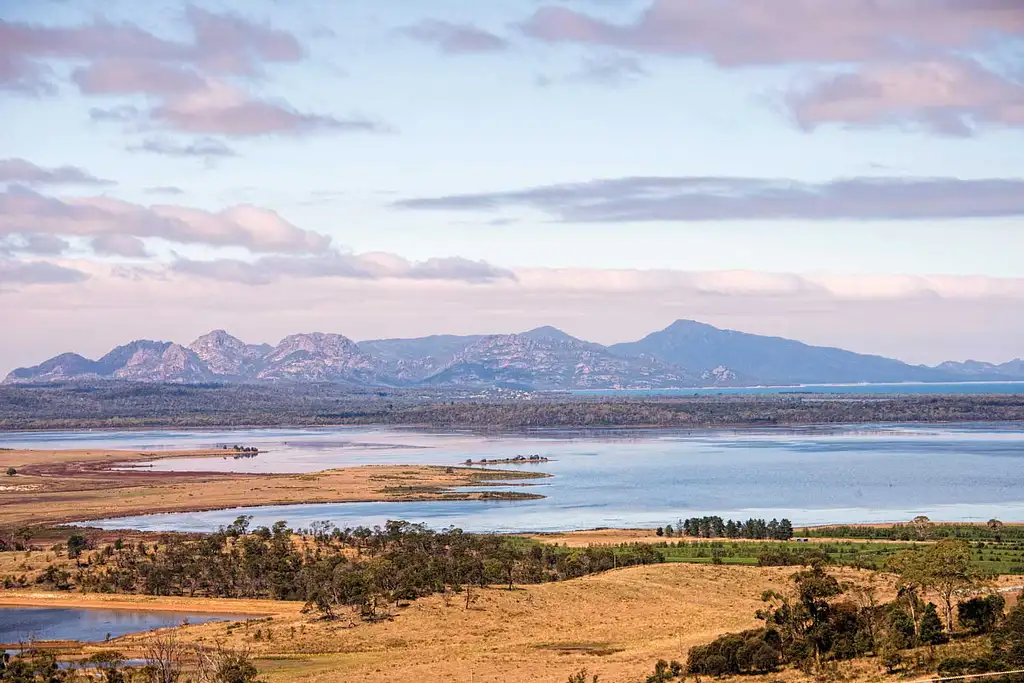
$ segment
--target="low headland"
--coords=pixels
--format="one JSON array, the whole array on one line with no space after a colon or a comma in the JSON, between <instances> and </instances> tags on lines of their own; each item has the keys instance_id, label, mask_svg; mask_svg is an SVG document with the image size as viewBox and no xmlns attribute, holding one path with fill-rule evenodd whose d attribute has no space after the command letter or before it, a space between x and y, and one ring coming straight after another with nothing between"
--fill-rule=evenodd
<instances>
[{"instance_id":1,"label":"low headland","mask_svg":"<svg viewBox=\"0 0 1024 683\"><path fill-rule=\"evenodd\" d=\"M186 512L295 503L323 503L448 500L517 500L541 497L528 492L465 490L513 481L528 485L529 480L547 477L544 473L421 465L369 465L301 474L250 474L207 472L162 472L143 467L144 463L167 458L229 458L222 449L181 451L93 450L16 450L0 450L0 471L9 473L0 480L0 528L77 523L97 519L163 512Z\"/></svg>"}]
</instances>

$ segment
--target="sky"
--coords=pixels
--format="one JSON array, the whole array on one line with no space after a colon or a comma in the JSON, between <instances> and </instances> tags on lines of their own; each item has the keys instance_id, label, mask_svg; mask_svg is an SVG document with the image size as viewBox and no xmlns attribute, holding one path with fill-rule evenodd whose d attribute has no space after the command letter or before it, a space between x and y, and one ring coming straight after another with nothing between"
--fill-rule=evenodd
<instances>
[{"instance_id":1,"label":"sky","mask_svg":"<svg viewBox=\"0 0 1024 683\"><path fill-rule=\"evenodd\" d=\"M633 340L681 318L926 363L973 358L1001 363L1024 354L1024 5L1020 0L572 0L396 0L350 3L321 0L0 0L0 372L71 350L93 357L136 337L184 342L219 327L256 344L307 331L336 332L355 339L520 331L549 324L602 344Z\"/></svg>"}]
</instances>

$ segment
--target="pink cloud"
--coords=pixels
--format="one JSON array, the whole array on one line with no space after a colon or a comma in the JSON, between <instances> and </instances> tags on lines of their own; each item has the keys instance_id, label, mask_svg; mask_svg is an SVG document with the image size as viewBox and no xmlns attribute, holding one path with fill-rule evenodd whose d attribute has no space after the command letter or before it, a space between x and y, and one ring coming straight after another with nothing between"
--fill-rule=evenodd
<instances>
[{"instance_id":1,"label":"pink cloud","mask_svg":"<svg viewBox=\"0 0 1024 683\"><path fill-rule=\"evenodd\" d=\"M0 63L3 57L25 59L152 61L186 64L237 74L250 75L257 72L261 62L294 62L303 58L304 52L294 35L270 28L234 14L217 15L191 5L186 12L185 19L194 36L190 41L172 41L157 36L135 25L98 20L90 24L72 27L57 27L14 22L0 22Z\"/></svg>"},{"instance_id":2,"label":"pink cloud","mask_svg":"<svg viewBox=\"0 0 1024 683\"><path fill-rule=\"evenodd\" d=\"M305 51L294 35L287 32L252 22L238 15L212 13L191 4L185 12L195 36L195 62L209 71L254 75L260 62L295 62L305 58Z\"/></svg>"},{"instance_id":3,"label":"pink cloud","mask_svg":"<svg viewBox=\"0 0 1024 683\"><path fill-rule=\"evenodd\" d=\"M193 70L179 65L152 61L112 60L108 59L91 63L74 71L71 77L82 93L93 95L126 94L138 93L157 94L181 93L203 87L204 79Z\"/></svg>"},{"instance_id":4,"label":"pink cloud","mask_svg":"<svg viewBox=\"0 0 1024 683\"><path fill-rule=\"evenodd\" d=\"M94 252L99 255L110 256L119 256L133 258L146 258L148 254L143 241L135 236L123 234L104 234L92 238L91 245Z\"/></svg>"},{"instance_id":5,"label":"pink cloud","mask_svg":"<svg viewBox=\"0 0 1024 683\"><path fill-rule=\"evenodd\" d=\"M855 72L838 75L815 82L809 88L787 95L786 102L798 123L808 129L824 124L835 123L859 126L883 124L919 124L934 132L952 135L970 135L981 126L1024 126L1024 84L1003 78L972 61L947 59L921 62L867 66Z\"/></svg>"},{"instance_id":6,"label":"pink cloud","mask_svg":"<svg viewBox=\"0 0 1024 683\"><path fill-rule=\"evenodd\" d=\"M237 246L259 253L324 253L330 249L331 237L298 228L273 211L246 205L235 206L215 212L174 205L145 206L104 197L57 199L23 189L0 191L0 235L29 235L44 234L62 236L97 237L113 235L158 238L181 244L199 244L222 247ZM120 240L119 246L127 244L127 240Z\"/></svg>"},{"instance_id":7,"label":"pink cloud","mask_svg":"<svg viewBox=\"0 0 1024 683\"><path fill-rule=\"evenodd\" d=\"M761 0L653 0L633 21L622 23L607 21L576 10L554 6L540 8L522 25L527 34L544 41L607 45L643 52L705 57L721 65L730 66L794 62L850 62L915 54L923 50L956 49L985 44L996 35L1019 35L1024 32L1024 5L1014 0L800 0L767 3Z\"/></svg>"},{"instance_id":8,"label":"pink cloud","mask_svg":"<svg viewBox=\"0 0 1024 683\"><path fill-rule=\"evenodd\" d=\"M216 14L195 6L188 6L183 17L192 34L190 40L178 41L161 38L137 26L100 20L74 28L0 21L0 88L40 94L53 90L46 61L86 62L73 70L72 80L83 94L108 96L140 94L150 96L150 107L95 108L89 113L94 120L129 123L133 128L158 127L180 132L238 136L309 133L319 131L350 132L381 132L388 127L370 119L303 112L282 101L274 101L255 96L242 86L243 79L225 80L226 76L261 77L265 63L295 63L307 56L296 36L234 14Z\"/></svg>"},{"instance_id":9,"label":"pink cloud","mask_svg":"<svg viewBox=\"0 0 1024 683\"><path fill-rule=\"evenodd\" d=\"M246 91L219 81L207 81L202 88L169 97L162 103L153 108L149 115L150 120L158 126L183 132L235 136L313 132L319 130L383 132L388 127L376 121L360 118L341 118L297 111L286 103L254 98Z\"/></svg>"},{"instance_id":10,"label":"pink cloud","mask_svg":"<svg viewBox=\"0 0 1024 683\"><path fill-rule=\"evenodd\" d=\"M469 24L458 24L436 20L425 20L406 28L407 35L421 42L435 44L443 52L450 54L457 54L502 51L508 47L507 41L499 36L490 32Z\"/></svg>"},{"instance_id":11,"label":"pink cloud","mask_svg":"<svg viewBox=\"0 0 1024 683\"><path fill-rule=\"evenodd\" d=\"M46 168L20 158L0 159L0 183L16 183L24 185L58 185L67 184L90 185L109 185L113 182L97 177L79 167L66 165L58 167Z\"/></svg>"}]
</instances>

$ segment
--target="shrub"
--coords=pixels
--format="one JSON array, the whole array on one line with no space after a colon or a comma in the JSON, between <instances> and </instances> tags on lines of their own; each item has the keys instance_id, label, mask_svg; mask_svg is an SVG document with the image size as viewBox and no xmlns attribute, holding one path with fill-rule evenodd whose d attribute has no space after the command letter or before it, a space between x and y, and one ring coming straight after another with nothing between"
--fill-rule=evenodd
<instances>
[{"instance_id":1,"label":"shrub","mask_svg":"<svg viewBox=\"0 0 1024 683\"><path fill-rule=\"evenodd\" d=\"M568 683L598 683L599 679L599 676L595 674L588 682L588 669L583 668L569 676Z\"/></svg>"},{"instance_id":2,"label":"shrub","mask_svg":"<svg viewBox=\"0 0 1024 683\"><path fill-rule=\"evenodd\" d=\"M1005 604L1005 600L1000 594L993 594L983 597L975 597L968 600L959 602L957 607L958 619L961 625L974 633L988 633L995 629L1002 617Z\"/></svg>"},{"instance_id":3,"label":"shrub","mask_svg":"<svg viewBox=\"0 0 1024 683\"><path fill-rule=\"evenodd\" d=\"M880 653L880 661L890 673L894 672L902 663L902 656L897 648L890 646L885 646Z\"/></svg>"},{"instance_id":4,"label":"shrub","mask_svg":"<svg viewBox=\"0 0 1024 683\"><path fill-rule=\"evenodd\" d=\"M761 673L773 671L781 662L782 656L777 646L779 641L777 633L769 629L758 629L735 634L726 634L707 645L690 648L686 671L693 674L717 675L745 673Z\"/></svg>"},{"instance_id":5,"label":"shrub","mask_svg":"<svg viewBox=\"0 0 1024 683\"><path fill-rule=\"evenodd\" d=\"M941 644L947 641L948 639L934 603L928 603L923 612L919 629L919 638L922 644L926 644L931 646Z\"/></svg>"},{"instance_id":6,"label":"shrub","mask_svg":"<svg viewBox=\"0 0 1024 683\"><path fill-rule=\"evenodd\" d=\"M999 664L988 657L977 657L979 658L953 657L944 659L939 665L937 670L940 675L950 677L986 673L991 671Z\"/></svg>"}]
</instances>

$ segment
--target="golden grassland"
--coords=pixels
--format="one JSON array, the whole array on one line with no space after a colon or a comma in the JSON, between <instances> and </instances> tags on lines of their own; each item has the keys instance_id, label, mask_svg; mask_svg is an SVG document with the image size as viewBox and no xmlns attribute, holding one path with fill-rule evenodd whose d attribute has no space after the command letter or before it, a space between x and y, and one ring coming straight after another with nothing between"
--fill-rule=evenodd
<instances>
[{"instance_id":1,"label":"golden grassland","mask_svg":"<svg viewBox=\"0 0 1024 683\"><path fill-rule=\"evenodd\" d=\"M496 480L523 479L547 476L542 474L456 467L395 465L363 466L303 474L248 474L185 472L156 472L141 468L114 469L153 459L175 457L224 457L224 451L179 451L157 452L97 450L0 450L0 472L14 466L17 476L0 476L0 528L24 525L41 526L147 513L195 511L257 505L304 503L477 499L492 495L484 492L452 492L450 488L480 485Z\"/></svg>"},{"instance_id":2,"label":"golden grassland","mask_svg":"<svg viewBox=\"0 0 1024 683\"><path fill-rule=\"evenodd\" d=\"M723 633L757 627L756 613L763 590L786 590L793 567L767 568L679 564L665 564L623 569L562 582L519 587L476 589L468 608L464 595L428 597L392 610L393 618L375 623L362 622L355 613L342 613L332 622L304 613L298 602L17 591L0 592L0 606L53 606L162 611L185 612L251 615L249 621L181 626L174 630L182 642L205 646L223 645L251 651L267 683L298 681L309 683L411 681L449 683L564 682L570 674L584 667L601 676L602 683L632 683L643 680L658 659L684 661L688 648L708 642ZM135 634L103 644L66 644L62 654L84 655L111 648L128 656L139 655L152 634ZM834 570L840 580L865 587L874 586L879 601L891 600L895 594L893 576L846 568ZM843 678L860 681L891 680L873 658L840 664ZM771 680L808 681L812 678L791 669L771 675Z\"/></svg>"},{"instance_id":3,"label":"golden grassland","mask_svg":"<svg viewBox=\"0 0 1024 683\"><path fill-rule=\"evenodd\" d=\"M476 598L467 609L464 595L428 597L394 610L394 619L368 624L346 614L330 623L302 613L300 603L15 592L0 594L0 605L54 605L184 610L272 616L271 620L255 621L242 625L208 624L181 627L178 632L185 641L250 649L268 683L295 681L314 683L341 681L420 681L487 683L565 681L570 673L585 667L606 683L641 680L659 658L684 660L688 647L709 641L721 633L754 627L764 589L784 589L794 568L764 568L675 564L628 568L564 582L475 591ZM880 598L891 599L891 580L868 572L844 569L837 572L843 580L878 585ZM120 638L105 646L130 654L146 642L147 634Z\"/></svg>"}]
</instances>

